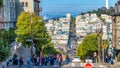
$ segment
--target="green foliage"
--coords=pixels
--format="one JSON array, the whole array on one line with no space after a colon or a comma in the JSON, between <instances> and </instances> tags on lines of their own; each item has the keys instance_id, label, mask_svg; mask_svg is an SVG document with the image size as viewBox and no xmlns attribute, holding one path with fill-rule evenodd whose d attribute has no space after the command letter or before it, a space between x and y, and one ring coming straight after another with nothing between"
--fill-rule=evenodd
<instances>
[{"instance_id":1,"label":"green foliage","mask_svg":"<svg viewBox=\"0 0 120 68\"><path fill-rule=\"evenodd\" d=\"M8 58L10 54L10 50L9 46L5 45L5 41L6 42L3 38L0 38L0 62L4 61Z\"/></svg>"},{"instance_id":2,"label":"green foliage","mask_svg":"<svg viewBox=\"0 0 120 68\"><path fill-rule=\"evenodd\" d=\"M14 31L16 29L10 28L7 32L5 29L1 29L0 32L0 38L2 38L6 41L5 45L9 45L11 43L15 40L16 35Z\"/></svg>"},{"instance_id":3,"label":"green foliage","mask_svg":"<svg viewBox=\"0 0 120 68\"><path fill-rule=\"evenodd\" d=\"M99 18L101 15L102 14L106 14L110 15L114 13L115 11L114 7L111 6L109 9L107 9L104 7L99 8L96 10L89 11L84 13L81 13L81 15L83 15L87 13L91 14L92 13L96 13Z\"/></svg>"},{"instance_id":4,"label":"green foliage","mask_svg":"<svg viewBox=\"0 0 120 68\"><path fill-rule=\"evenodd\" d=\"M3 0L0 0L0 8L1 8L3 4Z\"/></svg>"},{"instance_id":5,"label":"green foliage","mask_svg":"<svg viewBox=\"0 0 120 68\"><path fill-rule=\"evenodd\" d=\"M43 50L44 55L55 54L59 53L60 52L56 50L53 46L54 45L47 45L49 46L45 46Z\"/></svg>"},{"instance_id":6,"label":"green foliage","mask_svg":"<svg viewBox=\"0 0 120 68\"><path fill-rule=\"evenodd\" d=\"M81 57L81 59L85 59L85 57L89 56L93 56L93 53L98 50L98 45L97 36L99 35L95 34L92 34L88 35L84 38L82 43L77 47L77 55Z\"/></svg>"},{"instance_id":7,"label":"green foliage","mask_svg":"<svg viewBox=\"0 0 120 68\"><path fill-rule=\"evenodd\" d=\"M46 30L44 21L42 21L42 18L38 16L34 15L36 14L31 14L28 12L22 12L18 18L16 25L17 29L16 28L15 32L17 35L18 36L17 41L21 42L26 45L29 46L31 45L30 41L28 44L26 41L27 39L31 39L32 36L33 42L34 42L37 49L37 53L40 53L40 51L45 51L42 49L45 49L45 47L49 47L48 43L49 45L51 41L51 39ZM32 19L31 17L32 15Z\"/></svg>"},{"instance_id":8,"label":"green foliage","mask_svg":"<svg viewBox=\"0 0 120 68\"><path fill-rule=\"evenodd\" d=\"M101 17L98 18L103 22L104 25L106 23L105 19Z\"/></svg>"}]
</instances>

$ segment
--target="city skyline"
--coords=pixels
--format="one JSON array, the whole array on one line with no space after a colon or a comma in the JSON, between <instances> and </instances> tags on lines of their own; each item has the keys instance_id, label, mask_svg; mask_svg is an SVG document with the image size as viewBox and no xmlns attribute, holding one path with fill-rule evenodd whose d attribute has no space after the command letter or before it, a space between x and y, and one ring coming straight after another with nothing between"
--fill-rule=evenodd
<instances>
[{"instance_id":1,"label":"city skyline","mask_svg":"<svg viewBox=\"0 0 120 68\"><path fill-rule=\"evenodd\" d=\"M43 0L45 1L42 0L41 3L42 11L40 15L43 17L43 16L47 15L48 18L49 16L52 17L56 17L65 16L67 12L68 13L69 13L73 16L80 14L81 12L85 12L90 10L97 9L101 7L106 7L106 0L97 0L97 2L96 4L96 0L86 0L82 1L78 0L61 0L63 1L59 0L51 0L53 1L49 0ZM108 0L109 2L108 1L109 7L111 6L115 6L113 5L115 4L117 0Z\"/></svg>"}]
</instances>

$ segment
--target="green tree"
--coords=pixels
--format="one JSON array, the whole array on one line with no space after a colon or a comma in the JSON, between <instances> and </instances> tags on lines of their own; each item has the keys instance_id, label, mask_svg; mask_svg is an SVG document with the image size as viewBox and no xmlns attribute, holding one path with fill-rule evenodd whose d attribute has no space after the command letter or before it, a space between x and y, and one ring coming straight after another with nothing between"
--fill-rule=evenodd
<instances>
[{"instance_id":1,"label":"green tree","mask_svg":"<svg viewBox=\"0 0 120 68\"><path fill-rule=\"evenodd\" d=\"M0 36L1 34L0 38L2 38L6 41L5 45L8 45L14 41L15 41L16 35L14 31L15 29L14 28L10 28L8 31L4 29L1 29L0 32Z\"/></svg>"},{"instance_id":2,"label":"green tree","mask_svg":"<svg viewBox=\"0 0 120 68\"><path fill-rule=\"evenodd\" d=\"M82 59L86 59L84 58L88 56L93 56L93 53L98 50L98 43L97 39L98 35L96 34L92 34L88 35L84 38L82 43L77 47L77 55L81 57Z\"/></svg>"},{"instance_id":3,"label":"green tree","mask_svg":"<svg viewBox=\"0 0 120 68\"><path fill-rule=\"evenodd\" d=\"M21 42L26 45L29 46L32 44L26 42L27 39L31 39L31 34L34 41L32 42L34 42L37 49L37 53L40 53L38 52L42 51L42 49L44 46L45 45L49 44L51 40L51 38L50 37L46 31L45 24L43 20L42 22L42 18L38 16L36 16L36 15L32 13L32 14L28 12L21 12L21 13L18 18L16 25L17 29L15 31L16 35L17 34L19 42Z\"/></svg>"},{"instance_id":4,"label":"green tree","mask_svg":"<svg viewBox=\"0 0 120 68\"><path fill-rule=\"evenodd\" d=\"M3 5L3 0L0 0L0 9Z\"/></svg>"},{"instance_id":5,"label":"green tree","mask_svg":"<svg viewBox=\"0 0 120 68\"><path fill-rule=\"evenodd\" d=\"M0 62L3 61L4 61L8 58L10 54L10 50L9 46L7 46L3 43L7 42L2 38L0 38Z\"/></svg>"},{"instance_id":6,"label":"green tree","mask_svg":"<svg viewBox=\"0 0 120 68\"><path fill-rule=\"evenodd\" d=\"M55 54L57 54L61 52L57 51L57 48L56 50L52 44L50 44L46 46L45 45L43 51L44 55Z\"/></svg>"},{"instance_id":7,"label":"green tree","mask_svg":"<svg viewBox=\"0 0 120 68\"><path fill-rule=\"evenodd\" d=\"M92 13L96 13L99 18L101 15L102 14L106 14L110 15L114 13L115 11L114 7L111 6L109 9L106 9L106 7L97 8L99 9L95 10L90 11L83 13L80 14L83 15L87 13L91 14Z\"/></svg>"}]
</instances>

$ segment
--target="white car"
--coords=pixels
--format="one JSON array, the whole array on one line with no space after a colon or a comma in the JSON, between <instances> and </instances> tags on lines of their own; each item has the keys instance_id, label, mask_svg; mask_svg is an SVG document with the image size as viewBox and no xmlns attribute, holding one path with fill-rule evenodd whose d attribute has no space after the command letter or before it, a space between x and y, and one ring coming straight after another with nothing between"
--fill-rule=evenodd
<instances>
[{"instance_id":1,"label":"white car","mask_svg":"<svg viewBox=\"0 0 120 68\"><path fill-rule=\"evenodd\" d=\"M91 57L87 57L85 60L86 63L93 63L93 61Z\"/></svg>"},{"instance_id":2,"label":"white car","mask_svg":"<svg viewBox=\"0 0 120 68\"><path fill-rule=\"evenodd\" d=\"M80 58L77 56L75 56L72 61L72 62L79 63L81 62Z\"/></svg>"}]
</instances>

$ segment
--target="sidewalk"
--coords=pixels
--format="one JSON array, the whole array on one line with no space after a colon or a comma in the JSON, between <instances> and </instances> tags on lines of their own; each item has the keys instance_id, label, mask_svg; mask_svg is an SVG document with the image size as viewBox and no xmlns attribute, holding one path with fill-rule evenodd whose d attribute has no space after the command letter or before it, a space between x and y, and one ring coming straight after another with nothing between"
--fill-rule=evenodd
<instances>
[{"instance_id":1,"label":"sidewalk","mask_svg":"<svg viewBox=\"0 0 120 68\"><path fill-rule=\"evenodd\" d=\"M120 62L118 62L112 65L107 66L107 68L120 68Z\"/></svg>"},{"instance_id":2,"label":"sidewalk","mask_svg":"<svg viewBox=\"0 0 120 68\"><path fill-rule=\"evenodd\" d=\"M98 63L94 65L101 65L107 68L120 68L120 62L114 64L104 63Z\"/></svg>"}]
</instances>

